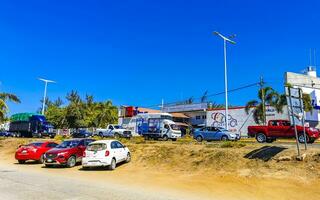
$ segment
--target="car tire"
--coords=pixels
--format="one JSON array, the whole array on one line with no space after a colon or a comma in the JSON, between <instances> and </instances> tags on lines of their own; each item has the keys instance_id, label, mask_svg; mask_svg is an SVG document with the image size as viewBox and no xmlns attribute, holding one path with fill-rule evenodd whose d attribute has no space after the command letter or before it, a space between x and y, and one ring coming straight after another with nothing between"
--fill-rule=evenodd
<instances>
[{"instance_id":1,"label":"car tire","mask_svg":"<svg viewBox=\"0 0 320 200\"><path fill-rule=\"evenodd\" d=\"M119 133L115 133L114 136L114 138L118 139L119 137L120 139L120 134Z\"/></svg>"},{"instance_id":2,"label":"car tire","mask_svg":"<svg viewBox=\"0 0 320 200\"><path fill-rule=\"evenodd\" d=\"M263 133L258 133L256 136L256 138L257 142L261 143L265 143L267 139L265 134Z\"/></svg>"},{"instance_id":3,"label":"car tire","mask_svg":"<svg viewBox=\"0 0 320 200\"><path fill-rule=\"evenodd\" d=\"M298 138L299 143L303 144L304 142L305 144L304 137L304 133L299 133ZM309 143L310 141L309 137L306 133L306 142Z\"/></svg>"},{"instance_id":4,"label":"car tire","mask_svg":"<svg viewBox=\"0 0 320 200\"><path fill-rule=\"evenodd\" d=\"M21 164L25 164L26 161L24 160L18 160L18 163Z\"/></svg>"},{"instance_id":5,"label":"car tire","mask_svg":"<svg viewBox=\"0 0 320 200\"><path fill-rule=\"evenodd\" d=\"M169 139L167 135L165 135L162 137L163 141L167 141Z\"/></svg>"},{"instance_id":6,"label":"car tire","mask_svg":"<svg viewBox=\"0 0 320 200\"><path fill-rule=\"evenodd\" d=\"M225 135L223 135L220 140L223 141L228 141L228 137Z\"/></svg>"},{"instance_id":7,"label":"car tire","mask_svg":"<svg viewBox=\"0 0 320 200\"><path fill-rule=\"evenodd\" d=\"M196 138L197 142L202 142L203 141L203 137L201 136L197 136Z\"/></svg>"},{"instance_id":8,"label":"car tire","mask_svg":"<svg viewBox=\"0 0 320 200\"><path fill-rule=\"evenodd\" d=\"M44 155L43 153L40 157L40 160L39 158L38 163L43 164L44 162Z\"/></svg>"},{"instance_id":9,"label":"car tire","mask_svg":"<svg viewBox=\"0 0 320 200\"><path fill-rule=\"evenodd\" d=\"M76 157L74 156L70 156L67 162L67 165L65 165L69 168L71 168L75 166L76 164Z\"/></svg>"},{"instance_id":10,"label":"car tire","mask_svg":"<svg viewBox=\"0 0 320 200\"><path fill-rule=\"evenodd\" d=\"M108 166L108 170L114 170L116 167L116 162L115 158L113 158L110 165Z\"/></svg>"},{"instance_id":11,"label":"car tire","mask_svg":"<svg viewBox=\"0 0 320 200\"><path fill-rule=\"evenodd\" d=\"M124 162L129 163L131 160L131 154L129 152L127 155L126 161Z\"/></svg>"},{"instance_id":12,"label":"car tire","mask_svg":"<svg viewBox=\"0 0 320 200\"><path fill-rule=\"evenodd\" d=\"M97 134L101 137L103 137L103 133L101 132L100 132Z\"/></svg>"},{"instance_id":13,"label":"car tire","mask_svg":"<svg viewBox=\"0 0 320 200\"><path fill-rule=\"evenodd\" d=\"M174 141L177 141L177 138L173 138L170 140Z\"/></svg>"}]
</instances>

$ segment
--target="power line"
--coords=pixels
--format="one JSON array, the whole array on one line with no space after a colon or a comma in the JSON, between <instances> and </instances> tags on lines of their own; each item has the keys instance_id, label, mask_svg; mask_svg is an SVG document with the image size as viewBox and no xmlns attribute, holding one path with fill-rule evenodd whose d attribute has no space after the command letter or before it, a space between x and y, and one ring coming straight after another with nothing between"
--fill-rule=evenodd
<instances>
[{"instance_id":1,"label":"power line","mask_svg":"<svg viewBox=\"0 0 320 200\"><path fill-rule=\"evenodd\" d=\"M258 82L250 84L244 86L233 89L227 91L228 93L233 92L234 92L244 89L249 88L254 86L258 86L262 83L261 82ZM140 107L148 108L152 108L162 106L175 104L184 102L182 101L174 101L176 102L172 102L163 104L156 104L149 106L142 106ZM208 97L212 97L222 95L226 93L224 92L217 92L219 93L216 93L212 94L206 96ZM192 98L195 100L201 99L203 97L199 97L197 98ZM265 82L264 83L265 85Z\"/></svg>"}]
</instances>

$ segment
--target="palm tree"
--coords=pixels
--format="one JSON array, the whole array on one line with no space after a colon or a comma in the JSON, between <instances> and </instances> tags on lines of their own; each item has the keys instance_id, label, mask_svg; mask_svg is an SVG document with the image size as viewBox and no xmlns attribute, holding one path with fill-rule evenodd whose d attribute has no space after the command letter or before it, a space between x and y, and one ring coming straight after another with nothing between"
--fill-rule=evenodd
<instances>
[{"instance_id":1,"label":"palm tree","mask_svg":"<svg viewBox=\"0 0 320 200\"><path fill-rule=\"evenodd\" d=\"M254 107L253 113L253 117L255 121L257 124L262 124L260 123L266 124L266 105L268 105L274 107L278 113L282 113L283 112L283 108L286 104L286 99L285 95L282 95L276 92L273 88L269 87L263 87L265 88L261 88L258 92L258 96L259 100L252 100L247 103L245 109L246 113L249 114L250 109Z\"/></svg>"},{"instance_id":2,"label":"palm tree","mask_svg":"<svg viewBox=\"0 0 320 200\"><path fill-rule=\"evenodd\" d=\"M5 103L8 101L10 101L16 103L20 103L20 100L16 95L8 93L0 93L0 122L3 122L5 120L6 116L7 113L9 109L7 104Z\"/></svg>"}]
</instances>

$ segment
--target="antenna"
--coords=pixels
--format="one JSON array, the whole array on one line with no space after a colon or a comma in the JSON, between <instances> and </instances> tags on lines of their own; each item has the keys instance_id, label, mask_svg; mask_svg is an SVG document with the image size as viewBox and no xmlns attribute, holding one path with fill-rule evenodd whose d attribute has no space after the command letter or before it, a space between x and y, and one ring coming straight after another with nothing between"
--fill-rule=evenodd
<instances>
[{"instance_id":1,"label":"antenna","mask_svg":"<svg viewBox=\"0 0 320 200\"><path fill-rule=\"evenodd\" d=\"M310 48L309 57L310 61L309 59L309 66L312 66L312 48Z\"/></svg>"},{"instance_id":2,"label":"antenna","mask_svg":"<svg viewBox=\"0 0 320 200\"><path fill-rule=\"evenodd\" d=\"M316 68L316 49L314 49L314 65Z\"/></svg>"}]
</instances>

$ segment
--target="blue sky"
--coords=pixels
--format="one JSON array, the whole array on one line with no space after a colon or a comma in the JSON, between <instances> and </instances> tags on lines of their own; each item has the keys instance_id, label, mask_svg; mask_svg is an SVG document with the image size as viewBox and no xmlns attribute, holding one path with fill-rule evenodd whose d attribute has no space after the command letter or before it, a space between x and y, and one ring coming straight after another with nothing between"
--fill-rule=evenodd
<instances>
[{"instance_id":1,"label":"blue sky","mask_svg":"<svg viewBox=\"0 0 320 200\"><path fill-rule=\"evenodd\" d=\"M0 82L0 90L17 94L23 102L18 105L10 104L11 113L29 111L34 111L41 106L40 101L43 94L43 85L36 77L41 77L56 80L57 84L49 85L48 94L51 99L64 96L73 89L83 95L87 93L95 96L96 100L105 100L110 99L116 104L147 106L160 103L162 98L167 102L177 101L192 96L197 97L207 90L211 93L224 91L222 41L212 35L212 31L217 30L227 35L236 34L237 45L228 46L229 89L256 82L262 74L267 82L278 90L283 92L283 76L286 71L301 72L309 63L309 49L318 47L320 43L320 14L318 1L213 1L173 1L143 1L139 0L131 1L48 1L44 0L34 1L19 1L3 0L0 4ZM257 87L255 87L230 94L230 105L244 105L247 101L256 97ZM224 99L222 95L210 99L223 104Z\"/></svg>"}]
</instances>

